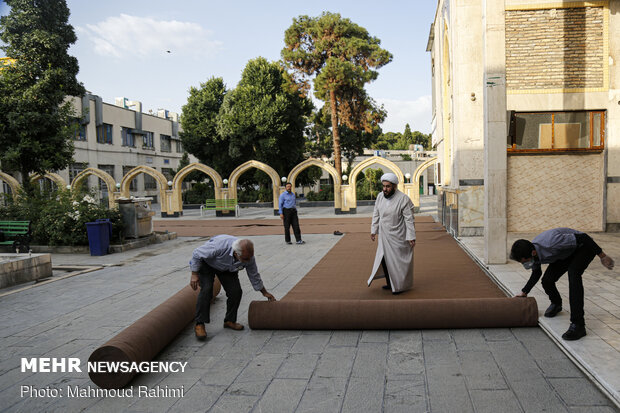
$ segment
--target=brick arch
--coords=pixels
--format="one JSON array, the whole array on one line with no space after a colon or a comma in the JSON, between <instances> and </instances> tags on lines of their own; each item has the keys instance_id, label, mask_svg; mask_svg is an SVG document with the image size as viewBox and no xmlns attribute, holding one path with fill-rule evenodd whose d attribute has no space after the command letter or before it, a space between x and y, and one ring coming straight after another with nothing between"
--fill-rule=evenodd
<instances>
[{"instance_id":1,"label":"brick arch","mask_svg":"<svg viewBox=\"0 0 620 413\"><path fill-rule=\"evenodd\" d=\"M252 168L258 169L266 173L272 179L272 185L273 205L274 209L278 209L278 202L280 182L280 178L276 170L267 164L254 160L250 160L240 165L231 172L228 187L228 191L231 199L237 199L237 183L240 176L248 170Z\"/></svg>"},{"instance_id":2,"label":"brick arch","mask_svg":"<svg viewBox=\"0 0 620 413\"><path fill-rule=\"evenodd\" d=\"M335 168L327 162L314 158L309 158L300 163L291 170L288 177L288 181L292 183L294 189L295 185L295 181L297 177L302 171L311 166L317 166L326 171L331 175L334 182L334 200L335 208L337 212L341 209L341 187L342 183L341 178Z\"/></svg>"},{"instance_id":3,"label":"brick arch","mask_svg":"<svg viewBox=\"0 0 620 413\"><path fill-rule=\"evenodd\" d=\"M402 172L398 166L393 162L381 157L377 156L373 156L361 162L354 167L351 172L349 180L349 185L353 195L354 200L357 201L356 188L356 183L357 177L362 170L372 165L377 164L381 165L387 168L397 176L399 182L398 185L398 189L403 192L405 187L404 184L404 176Z\"/></svg>"},{"instance_id":4,"label":"brick arch","mask_svg":"<svg viewBox=\"0 0 620 413\"><path fill-rule=\"evenodd\" d=\"M166 194L166 190L168 185L166 177L160 172L148 166L141 165L132 169L122 178L120 192L123 197L130 197L130 189L129 189L131 181L137 176L142 173L152 176L159 185L161 213L163 214L168 212L168 204Z\"/></svg>"},{"instance_id":5,"label":"brick arch","mask_svg":"<svg viewBox=\"0 0 620 413\"><path fill-rule=\"evenodd\" d=\"M35 174L30 177L31 182L35 182L40 180L44 178L46 178L52 181L60 188L65 189L67 185L66 181L59 175L55 173L48 172L43 175L39 174Z\"/></svg>"},{"instance_id":6,"label":"brick arch","mask_svg":"<svg viewBox=\"0 0 620 413\"><path fill-rule=\"evenodd\" d=\"M7 183L11 189L12 195L14 199L18 196L18 193L20 185L19 181L12 176L3 172L0 171L0 180L1 180Z\"/></svg>"},{"instance_id":7,"label":"brick arch","mask_svg":"<svg viewBox=\"0 0 620 413\"><path fill-rule=\"evenodd\" d=\"M114 193L116 184L112 176L111 176L106 172L97 168L91 168L89 167L77 174L71 183L71 188L75 189L83 179L90 175L94 175L101 179L106 183L108 195L108 204L109 208L113 208L117 205L114 201Z\"/></svg>"},{"instance_id":8,"label":"brick arch","mask_svg":"<svg viewBox=\"0 0 620 413\"><path fill-rule=\"evenodd\" d=\"M181 212L183 209L182 202L182 185L183 181L187 175L194 171L200 171L208 175L213 180L215 192L215 198L220 199L221 197L222 179L219 173L212 168L201 163L192 163L179 170L172 180L173 183L172 188L173 205L176 205L177 211L173 212Z\"/></svg>"}]
</instances>

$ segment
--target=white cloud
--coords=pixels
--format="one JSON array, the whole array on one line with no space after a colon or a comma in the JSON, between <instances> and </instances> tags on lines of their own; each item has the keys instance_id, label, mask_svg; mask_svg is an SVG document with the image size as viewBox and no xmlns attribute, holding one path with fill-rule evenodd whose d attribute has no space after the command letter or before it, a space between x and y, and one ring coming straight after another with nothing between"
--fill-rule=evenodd
<instances>
[{"instance_id":1,"label":"white cloud","mask_svg":"<svg viewBox=\"0 0 620 413\"><path fill-rule=\"evenodd\" d=\"M139 17L122 14L117 17L110 17L103 21L96 24L88 24L84 27L77 27L78 34L87 36L93 43L95 50L99 55L121 58L121 57L136 56L143 58L164 53L171 51L172 56L189 56L212 55L221 47L221 42L210 39L212 33L198 24L187 22L158 20L148 17Z\"/></svg>"},{"instance_id":2,"label":"white cloud","mask_svg":"<svg viewBox=\"0 0 620 413\"><path fill-rule=\"evenodd\" d=\"M381 126L383 132L403 132L408 122L413 132L417 130L424 133L429 133L431 129L432 105L432 99L431 95L421 96L414 100L401 100L377 98L376 100L378 104L383 104L388 114L386 119Z\"/></svg>"}]
</instances>

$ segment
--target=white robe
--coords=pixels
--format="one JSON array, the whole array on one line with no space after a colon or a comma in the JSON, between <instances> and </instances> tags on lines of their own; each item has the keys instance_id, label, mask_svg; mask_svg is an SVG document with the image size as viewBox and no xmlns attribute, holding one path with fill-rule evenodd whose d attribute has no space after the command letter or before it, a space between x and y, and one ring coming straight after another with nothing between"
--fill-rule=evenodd
<instances>
[{"instance_id":1,"label":"white robe","mask_svg":"<svg viewBox=\"0 0 620 413\"><path fill-rule=\"evenodd\" d=\"M416 239L413 214L414 206L410 199L403 193L397 190L390 198L385 198L382 192L377 196L374 208L370 234L377 234L378 244L373 268L368 283L369 287L374 279L385 277L381 262L384 257L387 268L393 292L405 291L413 286L413 249L408 241Z\"/></svg>"}]
</instances>

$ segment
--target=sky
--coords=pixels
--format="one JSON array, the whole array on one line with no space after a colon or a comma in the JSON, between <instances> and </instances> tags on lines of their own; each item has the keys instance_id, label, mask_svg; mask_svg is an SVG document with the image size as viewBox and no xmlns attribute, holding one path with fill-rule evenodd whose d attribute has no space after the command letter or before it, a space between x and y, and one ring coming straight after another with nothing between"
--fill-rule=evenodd
<instances>
[{"instance_id":1,"label":"sky","mask_svg":"<svg viewBox=\"0 0 620 413\"><path fill-rule=\"evenodd\" d=\"M380 69L378 79L367 86L368 94L387 110L387 119L381 126L384 132L402 132L408 122L413 130L429 133L431 123L431 87L430 56L426 49L430 26L433 20L437 2L433 0L413 1L393 0L375 1L359 0L267 1L207 0L110 0L100 1L66 0L71 12L69 22L75 29L78 39L68 52L78 59L80 67L78 78L91 93L101 96L105 102L113 104L116 96L142 102L142 111L165 109L179 113L187 100L189 87L197 87L212 77L222 77L228 89L235 87L247 62L260 56L272 61L279 60L284 43L284 33L296 17L303 15L315 17L326 11L337 13L368 30L369 34L381 39L381 46L393 54L393 61ZM5 3L0 0L0 16L10 12Z\"/></svg>"}]
</instances>

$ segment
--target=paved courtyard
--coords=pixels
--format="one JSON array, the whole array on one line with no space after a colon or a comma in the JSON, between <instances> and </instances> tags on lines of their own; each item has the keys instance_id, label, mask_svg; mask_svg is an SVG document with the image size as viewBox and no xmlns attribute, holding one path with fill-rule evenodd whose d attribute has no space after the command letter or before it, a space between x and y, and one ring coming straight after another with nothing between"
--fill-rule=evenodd
<instances>
[{"instance_id":1,"label":"paved courtyard","mask_svg":"<svg viewBox=\"0 0 620 413\"><path fill-rule=\"evenodd\" d=\"M130 387L183 389L183 397L68 397L66 387L95 388L86 373L21 373L20 357L77 357L85 363L92 351L186 285L189 280L188 260L193 249L206 240L186 237L140 249L99 257L82 254L53 254L53 266L101 266L101 269L12 292L0 297L0 409L7 411L111 412L116 411L321 412L616 412L617 408L570 359L541 328L386 331L233 331L222 328L226 300L220 296L213 305L212 323L207 325L208 341L197 342L191 324L158 356L158 360L189 362L184 373L157 373L137 375ZM266 288L280 299L341 239L330 234L305 235L306 245L285 245L281 236L250 236L255 243L257 260ZM247 325L248 302L264 298L252 290L243 271L239 276L244 290L239 322ZM21 388L60 389L63 397L21 397ZM332 208L300 208L301 217L333 216ZM273 219L260 210L242 210L242 217ZM422 212L433 212L433 198L425 198ZM369 214L372 207L362 207L359 214ZM186 217L196 218L197 211L187 212ZM368 274L360 274L360 282L365 282Z\"/></svg>"}]
</instances>

